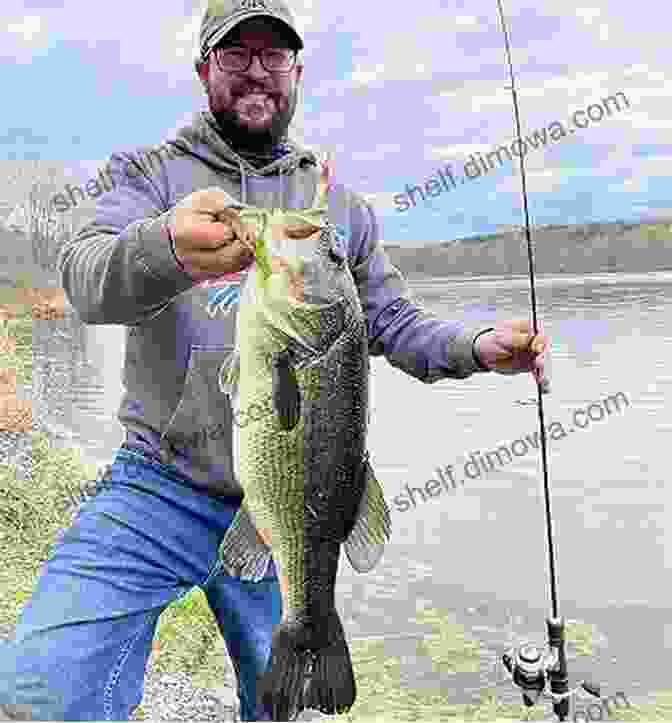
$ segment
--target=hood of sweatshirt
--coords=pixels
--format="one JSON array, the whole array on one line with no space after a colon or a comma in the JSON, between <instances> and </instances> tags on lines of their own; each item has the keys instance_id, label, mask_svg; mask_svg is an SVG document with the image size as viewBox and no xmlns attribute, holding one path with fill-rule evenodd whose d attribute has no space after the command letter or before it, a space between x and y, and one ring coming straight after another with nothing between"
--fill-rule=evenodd
<instances>
[{"instance_id":1,"label":"hood of sweatshirt","mask_svg":"<svg viewBox=\"0 0 672 723\"><path fill-rule=\"evenodd\" d=\"M259 168L234 150L222 136L214 116L210 111L203 111L196 114L192 124L179 130L174 140L168 141L166 145L173 147L181 155L190 155L199 159L217 172L231 173L234 178L240 179L241 189L241 203L248 204L247 179L252 176L262 177L279 175L278 196L272 205L283 208L287 206L287 177L298 167L309 165L317 166L319 160L316 152L309 148L301 146L287 137L277 145L268 155L268 163ZM258 156L262 162L264 156Z\"/></svg>"}]
</instances>

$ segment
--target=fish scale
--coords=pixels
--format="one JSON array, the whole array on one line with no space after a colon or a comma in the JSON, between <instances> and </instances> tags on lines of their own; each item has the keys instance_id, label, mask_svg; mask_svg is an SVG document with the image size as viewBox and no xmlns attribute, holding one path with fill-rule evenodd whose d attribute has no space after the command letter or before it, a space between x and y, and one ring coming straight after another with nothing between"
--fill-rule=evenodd
<instances>
[{"instance_id":1,"label":"fish scale","mask_svg":"<svg viewBox=\"0 0 672 723\"><path fill-rule=\"evenodd\" d=\"M243 409L271 404L273 413L254 419L238 430L238 474L245 497L220 546L220 555L226 571L245 579L258 579L266 570L272 553L278 572L282 595L282 620L273 632L270 661L259 685L258 698L271 710L273 720L291 720L308 707L327 713L341 713L351 708L356 696L354 673L342 625L335 606L335 589L341 546L355 571L370 571L377 563L390 533L390 513L366 451L369 392L369 365L367 325L351 270L335 251L334 230L327 218L325 185L314 206L301 212L242 208L239 215L255 224L255 261L242 290L237 325L236 350L225 373L224 387Z\"/></svg>"},{"instance_id":2,"label":"fish scale","mask_svg":"<svg viewBox=\"0 0 672 723\"><path fill-rule=\"evenodd\" d=\"M257 525L270 530L271 538L283 540L274 551L276 560L289 579L296 581L289 589L290 606L299 610L305 605L304 568L303 564L304 532L318 523L322 537L344 542L344 513L351 513L345 520L352 523L362 494L361 488L349 490L355 500L337 516L332 515L342 530L340 536L335 535L334 522L326 529L326 514L333 496L321 501L315 493L337 490L340 496L347 490L348 479L354 476L353 466L359 467L364 454L363 441L366 429L365 409L366 401L365 365L360 360L367 355L362 350L364 327L356 322L356 313L345 314L345 323L352 325L348 333L335 327L340 315L332 308L311 314L298 313L314 345L321 348L340 336L345 337L339 346L332 346L322 364L296 369L305 411L295 429L286 433L276 415L271 415L240 430L240 479L246 493L246 505L254 514ZM241 340L241 365L249 371L240 381L240 396L247 407L266 402L272 397L272 382L266 372L271 354L283 347L268 335L263 355L258 349L250 355L243 353L245 341ZM295 509L304 508L306 503L319 514L315 517L309 513L298 524ZM241 326L248 330L253 341L261 333L246 323L246 310L241 308ZM348 401L344 392L348 389L354 390ZM346 459L337 460L345 450L349 452ZM251 480L268 480L263 484L256 484ZM334 375L334 367L340 368L340 374ZM358 374L359 385L352 383ZM242 480L250 480L248 487Z\"/></svg>"}]
</instances>

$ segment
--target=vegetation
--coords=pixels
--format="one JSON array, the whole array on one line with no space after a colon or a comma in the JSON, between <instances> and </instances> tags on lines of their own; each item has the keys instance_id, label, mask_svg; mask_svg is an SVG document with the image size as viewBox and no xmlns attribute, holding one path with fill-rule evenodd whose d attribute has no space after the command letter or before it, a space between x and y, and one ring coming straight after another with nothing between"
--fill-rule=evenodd
<instances>
[{"instance_id":1,"label":"vegetation","mask_svg":"<svg viewBox=\"0 0 672 723\"><path fill-rule=\"evenodd\" d=\"M504 721L553 720L552 708L549 702L526 708L523 703L508 703L498 699L496 687L480 690L480 701L469 704L452 704L446 692L439 688L410 688L404 682L401 672L401 659L389 654L385 641L354 641L350 644L357 680L358 698L352 709L344 718L353 723L372 723L379 720L412 721ZM479 646L453 618L449 612L432 609L420 612L416 622L433 624L436 632L419 640L418 655L430 655L434 670L448 672L472 672L479 669L480 657ZM619 709L614 718L625 721L672 721L672 690L656 692L654 702L648 705L636 705ZM594 626L580 621L568 621L566 628L567 646L579 655L592 655L592 639L595 631ZM589 704L581 700L579 707Z\"/></svg>"},{"instance_id":2,"label":"vegetation","mask_svg":"<svg viewBox=\"0 0 672 723\"><path fill-rule=\"evenodd\" d=\"M643 273L657 271L672 270L672 224L667 220L643 224L627 224L623 222L582 224L570 226L551 225L532 228L532 235L536 271L541 274L585 274L611 272ZM406 276L427 275L439 277L479 275L524 275L528 273L527 245L524 233L520 230L509 230L437 243L431 243L421 247L402 247L385 244L391 260Z\"/></svg>"},{"instance_id":3,"label":"vegetation","mask_svg":"<svg viewBox=\"0 0 672 723\"><path fill-rule=\"evenodd\" d=\"M17 477L15 468L0 464L0 625L13 627L32 592L42 564L48 559L58 531L70 524L70 513L64 509L63 500L85 480L94 478L95 468L85 462L77 449L55 449L44 434L34 433L33 438L33 481L29 484ZM413 689L404 684L401 673L401 659L389 654L384 641L353 640L351 650L358 688L357 704L341 719L356 722L371 720L413 720L487 721L539 719L539 705L528 710L521 704L509 704L497 699L496 688L483 689L479 703L453 704L441 689ZM192 674L196 687L220 687L227 676L232 675L219 629L202 590L195 589L168 607L160 617L154 640L154 668L162 672L186 671ZM447 673L474 672L480 669L481 647L447 611L426 608L417 615L417 623L432 625L433 632L418 640L416 655L431 659L434 671ZM17 339L16 354L11 358L17 365L19 379L30 382L31 318L25 317L10 321L10 333ZM654 705L620 710L619 720L672 720L672 691L660 691ZM591 655L594 627L578 621L570 621L567 630L568 639L577 654ZM134 719L143 719L142 707L134 713Z\"/></svg>"}]
</instances>

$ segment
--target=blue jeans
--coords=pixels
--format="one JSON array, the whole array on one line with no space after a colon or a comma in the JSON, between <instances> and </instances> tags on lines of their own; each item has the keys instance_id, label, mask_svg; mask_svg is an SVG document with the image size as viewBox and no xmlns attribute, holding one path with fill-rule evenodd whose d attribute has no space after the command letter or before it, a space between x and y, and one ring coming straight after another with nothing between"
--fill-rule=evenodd
<instances>
[{"instance_id":1,"label":"blue jeans","mask_svg":"<svg viewBox=\"0 0 672 723\"><path fill-rule=\"evenodd\" d=\"M0 645L0 705L11 703L37 720L128 720L143 694L145 670L159 615L171 603L197 586L203 589L216 619L237 674L241 720L269 720L269 712L256 708L256 682L269 660L272 628L281 618L281 599L275 564L271 564L266 578L254 584L225 575L218 558L218 547L241 499L209 496L161 464L123 446L114 457L110 479L99 482L99 493L83 505L77 519L55 543L37 581L34 593L23 609L13 640Z\"/></svg>"}]
</instances>

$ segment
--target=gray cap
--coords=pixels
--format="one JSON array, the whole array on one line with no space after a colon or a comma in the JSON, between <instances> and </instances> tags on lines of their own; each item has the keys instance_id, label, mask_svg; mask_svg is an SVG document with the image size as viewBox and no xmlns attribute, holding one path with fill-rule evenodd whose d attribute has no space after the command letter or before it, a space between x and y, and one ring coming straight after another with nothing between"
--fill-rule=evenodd
<instances>
[{"instance_id":1,"label":"gray cap","mask_svg":"<svg viewBox=\"0 0 672 723\"><path fill-rule=\"evenodd\" d=\"M208 6L202 20L199 38L200 53L202 58L236 26L244 20L255 17L269 17L274 18L282 22L290 32L299 50L304 49L303 41L296 28L295 20L287 4L282 0L209 0Z\"/></svg>"}]
</instances>

